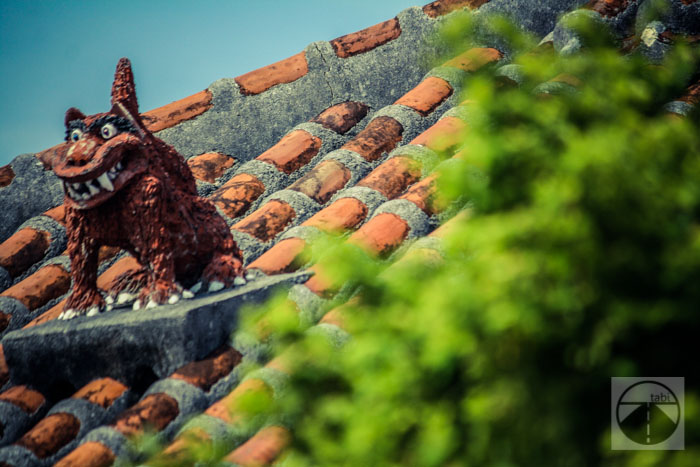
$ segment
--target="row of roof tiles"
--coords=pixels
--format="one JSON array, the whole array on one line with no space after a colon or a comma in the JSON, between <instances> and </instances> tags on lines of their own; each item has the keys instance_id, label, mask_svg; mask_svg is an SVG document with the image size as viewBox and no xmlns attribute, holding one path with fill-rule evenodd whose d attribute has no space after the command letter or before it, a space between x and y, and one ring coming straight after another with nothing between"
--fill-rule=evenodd
<instances>
[{"instance_id":1,"label":"row of roof tiles","mask_svg":"<svg viewBox=\"0 0 700 467\"><path fill-rule=\"evenodd\" d=\"M327 204L304 221L290 236L279 235L290 223L293 203L278 199L269 199L254 211L241 218L250 206L263 196L267 187L256 175L240 172L219 188L212 197L236 230L263 242L277 238L278 242L251 261L249 266L271 275L301 267L296 260L309 236L309 228L330 231L358 229L347 239L380 256L395 250L409 235L420 236L427 232L427 216L435 215L442 207L434 198L434 175L420 180L428 154L436 157L436 151L447 151L464 124L453 111L412 140L358 181L353 196L331 198L346 184L334 184L333 180L347 178L340 162L326 173L317 168L330 161L321 162L286 188L316 200L318 207ZM146 422L160 429L177 426L173 421L184 413L196 413L203 409L175 391L169 391L164 381L177 380L205 392L222 379L231 378L242 355L230 345L201 361L184 367L158 383L162 391L150 389L137 404L122 413L101 432L82 438L82 444L75 450L84 422L77 413L53 410L25 433L48 408L45 396L30 388L14 386L0 394L0 409L10 404L26 414L18 429L7 426L4 433L14 433L18 440L13 446L41 460L62 458L58 465L109 465L121 451L124 440L113 433L128 434L141 430ZM290 370L283 355L267 363L262 372L251 375L232 392L212 403L199 418L227 423L234 421L236 400L249 391L273 392L278 386L271 375L279 376ZM302 128L289 133L275 146L257 158L286 175L293 174L318 155L318 136ZM366 161L372 161L374 151L389 152L401 141L402 124L395 117L376 116L355 138L344 143L343 149L354 152ZM243 465L269 463L282 451L290 436L286 427L272 425L257 432L228 456L227 461ZM422 116L428 115L453 92L450 82L429 77L395 104L411 108ZM67 270L57 263L45 267L16 284L12 288L34 276L52 278L24 284L24 289L47 294L39 299L27 293L17 300L27 307L48 303L61 297ZM29 227L18 231L13 238L15 255L10 267L17 271L42 259L51 240L49 233ZM129 391L121 382L101 378L77 391L70 399L82 400L105 409ZM317 275L291 292L290 298L296 298L300 309L307 307L310 296L322 301L333 295L338 285L324 280L323 271L316 270ZM330 120L318 116L314 122L337 133L343 133L339 122L351 121L350 128L364 119L361 103L349 103L342 108L328 109ZM209 153L188 160L200 180L215 181L227 168L220 167L228 161L224 155ZM343 328L343 309L335 309L321 317L318 327ZM129 257L114 262L101 276L103 289L119 270L135 265ZM238 210L225 202L227 192L233 201L233 189L241 190L248 205ZM459 4L472 4L485 2L434 2L423 9L428 14ZM200 423L211 440L223 434L216 423ZM680 101L696 105L698 99L697 84ZM56 222L62 222L61 208L44 213ZM435 249L424 243L414 250L432 251L431 256L440 258ZM7 380L7 366L0 357L0 378ZM103 262L109 262L118 252L104 251ZM429 235L436 238L449 227L449 223ZM174 455L178 450L178 441L167 451ZM392 28L384 26L377 29L383 34ZM497 52L489 51L492 61L498 58ZM38 257L43 256L32 263L26 257ZM41 275L40 270L57 267ZM424 217L413 218L420 210Z\"/></svg>"}]
</instances>

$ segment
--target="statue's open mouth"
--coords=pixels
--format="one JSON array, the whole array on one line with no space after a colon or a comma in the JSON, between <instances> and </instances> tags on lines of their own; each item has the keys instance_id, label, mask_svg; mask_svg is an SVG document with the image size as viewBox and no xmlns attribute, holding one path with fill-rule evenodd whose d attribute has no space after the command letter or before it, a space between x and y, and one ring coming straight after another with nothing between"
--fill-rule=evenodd
<instances>
[{"instance_id":1,"label":"statue's open mouth","mask_svg":"<svg viewBox=\"0 0 700 467\"><path fill-rule=\"evenodd\" d=\"M101 204L113 196L136 175L144 171L146 166L140 155L141 141L132 135L123 135L110 141L99 148L92 159L86 164L82 166L76 166L67 158L54 166L54 172L62 180L67 202L77 209L91 209Z\"/></svg>"}]
</instances>

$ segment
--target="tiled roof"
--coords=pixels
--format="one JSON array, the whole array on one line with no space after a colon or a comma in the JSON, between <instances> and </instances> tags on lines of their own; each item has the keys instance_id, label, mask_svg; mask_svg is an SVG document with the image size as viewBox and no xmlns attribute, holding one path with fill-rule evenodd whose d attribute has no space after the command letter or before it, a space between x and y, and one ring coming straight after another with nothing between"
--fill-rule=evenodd
<instances>
[{"instance_id":1,"label":"tiled roof","mask_svg":"<svg viewBox=\"0 0 700 467\"><path fill-rule=\"evenodd\" d=\"M380 257L387 257L401 246L415 240L403 258L418 255L440 261L439 242L455 218L438 227L447 208L436 194L434 168L462 155L453 153L466 126L459 90L464 76L484 66L500 66L499 73L510 84L517 85L517 77L496 44L484 43L425 73L423 57L440 54L426 40L452 11L467 8L483 13L509 11L508 2L480 0L440 0L401 12L398 17L328 42L313 43L297 55L238 77L215 82L204 91L141 115L148 128L186 157L200 192L214 203L227 222L250 270L262 277L294 272L305 266L301 257L307 243L323 232L345 233L349 241ZM148 426L173 441L165 455L177 456L184 435L178 433L187 419L195 415L185 432L213 440L226 440L234 447L225 460L241 466L271 463L290 440L289 428L275 424L232 436L225 426L238 418L237 405L246 394L257 393L268 398L282 390L289 366L284 352L251 374L242 375L242 362L261 358L254 345L226 340L192 353L175 367L127 368L116 374L62 372L59 380L29 375L12 364L29 361L35 349L18 347L15 330L40 332L55 321L72 286L66 249L65 215L58 179L47 169L55 149L51 148L35 155L22 155L0 170L0 197L7 221L0 229L0 332L5 336L0 351L0 465L36 465L89 466L108 465L125 452L126 438ZM342 285L331 282L318 266L310 265L313 276L289 289L289 296L310 327L343 339L343 306L323 314L324 307ZM556 23L556 18L582 2L549 0L537 8L516 2L518 21L544 38L540 47L571 54L574 44ZM114 247L100 250L98 287L107 292L119 274L139 267L134 259ZM592 0L584 7L621 30L633 23L637 1ZM686 0L672 2L672 18L682 18L673 34L700 33L698 3ZM698 102L700 84L695 83L667 109L681 115ZM576 77L559 76L542 85L540 93L554 93L562 86L577 86ZM46 370L81 365L69 355L56 355L55 361L42 364ZM652 58L662 42L643 44Z\"/></svg>"}]
</instances>

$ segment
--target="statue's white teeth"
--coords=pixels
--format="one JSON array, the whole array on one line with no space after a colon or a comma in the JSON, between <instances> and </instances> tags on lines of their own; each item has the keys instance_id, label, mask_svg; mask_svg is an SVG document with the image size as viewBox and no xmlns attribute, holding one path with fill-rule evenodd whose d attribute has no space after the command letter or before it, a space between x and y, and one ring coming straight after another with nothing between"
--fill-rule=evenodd
<instances>
[{"instance_id":1,"label":"statue's white teeth","mask_svg":"<svg viewBox=\"0 0 700 467\"><path fill-rule=\"evenodd\" d=\"M123 169L123 166L121 161L119 161L115 166L116 170L118 171Z\"/></svg>"},{"instance_id":2,"label":"statue's white teeth","mask_svg":"<svg viewBox=\"0 0 700 467\"><path fill-rule=\"evenodd\" d=\"M114 187L112 183L107 174L108 173L103 174L97 178L97 180L101 186L105 189L109 191L114 191Z\"/></svg>"},{"instance_id":3,"label":"statue's white teeth","mask_svg":"<svg viewBox=\"0 0 700 467\"><path fill-rule=\"evenodd\" d=\"M83 184L81 183L75 183L71 184L72 188L77 191L81 190L81 188Z\"/></svg>"},{"instance_id":4,"label":"statue's white teeth","mask_svg":"<svg viewBox=\"0 0 700 467\"><path fill-rule=\"evenodd\" d=\"M99 185L99 182L96 182L96 179L86 183L91 195L97 195L100 191L99 187L95 186L96 184Z\"/></svg>"}]
</instances>

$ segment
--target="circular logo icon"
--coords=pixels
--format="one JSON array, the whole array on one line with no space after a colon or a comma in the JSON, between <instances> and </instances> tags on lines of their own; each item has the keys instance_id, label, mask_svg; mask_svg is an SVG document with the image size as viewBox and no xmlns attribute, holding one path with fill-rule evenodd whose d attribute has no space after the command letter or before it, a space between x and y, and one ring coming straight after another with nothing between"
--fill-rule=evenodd
<instances>
[{"instance_id":1,"label":"circular logo icon","mask_svg":"<svg viewBox=\"0 0 700 467\"><path fill-rule=\"evenodd\" d=\"M652 445L660 443L666 440L675 432L680 420L680 407L678 399L671 389L661 383L649 380L637 382L626 389L621 395L617 402L616 415L618 426L627 438L639 444L646 445Z\"/></svg>"}]
</instances>

